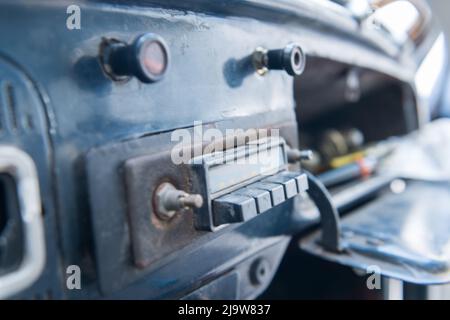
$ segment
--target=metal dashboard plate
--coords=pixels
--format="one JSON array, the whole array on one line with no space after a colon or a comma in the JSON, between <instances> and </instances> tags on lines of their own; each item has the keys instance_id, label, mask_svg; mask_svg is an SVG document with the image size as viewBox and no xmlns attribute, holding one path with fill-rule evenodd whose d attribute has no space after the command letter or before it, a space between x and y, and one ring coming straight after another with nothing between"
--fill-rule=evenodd
<instances>
[{"instance_id":1,"label":"metal dashboard plate","mask_svg":"<svg viewBox=\"0 0 450 320\"><path fill-rule=\"evenodd\" d=\"M377 266L381 274L390 277L417 284L441 284L450 282L450 183L438 182L409 181L404 192L400 194L390 193L373 202L366 205L342 219L342 232L341 239L344 249L343 253L337 254L325 251L318 242L321 232L316 232L300 241L301 248L311 254L320 256L328 260L355 268L365 270L370 266Z\"/></svg>"}]
</instances>

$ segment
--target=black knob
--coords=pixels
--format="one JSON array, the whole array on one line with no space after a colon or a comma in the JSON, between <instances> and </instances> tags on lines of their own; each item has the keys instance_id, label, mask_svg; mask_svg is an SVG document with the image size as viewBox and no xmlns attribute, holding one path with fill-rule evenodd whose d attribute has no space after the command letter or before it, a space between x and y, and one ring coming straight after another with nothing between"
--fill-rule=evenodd
<instances>
[{"instance_id":1,"label":"black knob","mask_svg":"<svg viewBox=\"0 0 450 320\"><path fill-rule=\"evenodd\" d=\"M105 61L110 71L115 78L127 76L134 76L144 83L149 83L161 80L164 76L168 68L169 60L169 50L163 39L159 36L151 33L147 33L139 36L130 44L126 44L118 42L113 42L109 47L106 54Z\"/></svg>"},{"instance_id":2,"label":"black knob","mask_svg":"<svg viewBox=\"0 0 450 320\"><path fill-rule=\"evenodd\" d=\"M288 74L293 76L302 74L305 68L306 58L304 53L300 46L294 43L290 43L283 49L267 50L263 48L257 48L253 54L252 61L254 67L259 74L264 75L269 70L285 70Z\"/></svg>"},{"instance_id":3,"label":"black knob","mask_svg":"<svg viewBox=\"0 0 450 320\"><path fill-rule=\"evenodd\" d=\"M288 74L293 76L302 74L304 70L305 66L305 55L303 51L299 45L295 44L288 44L285 48L281 49L274 50L270 50L266 53L268 58L267 65L268 69L281 70L285 70Z\"/></svg>"}]
</instances>

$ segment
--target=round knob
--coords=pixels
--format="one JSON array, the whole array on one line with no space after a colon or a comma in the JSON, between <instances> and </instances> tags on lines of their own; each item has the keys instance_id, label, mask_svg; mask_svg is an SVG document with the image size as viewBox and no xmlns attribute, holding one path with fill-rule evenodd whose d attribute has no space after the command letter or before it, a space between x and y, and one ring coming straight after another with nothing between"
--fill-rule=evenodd
<instances>
[{"instance_id":1,"label":"round knob","mask_svg":"<svg viewBox=\"0 0 450 320\"><path fill-rule=\"evenodd\" d=\"M252 62L257 72L262 75L266 73L269 70L285 70L288 74L293 76L302 74L305 68L306 61L306 57L303 51L299 45L292 42L282 49L268 50L261 48L257 48L253 54Z\"/></svg>"},{"instance_id":2,"label":"round knob","mask_svg":"<svg viewBox=\"0 0 450 320\"><path fill-rule=\"evenodd\" d=\"M155 82L161 80L167 71L169 63L169 50L163 39L159 36L151 33L147 33L136 38L131 44L127 44L115 42L110 47L107 53L106 62L112 74L117 77L130 76L134 76L142 82L147 83Z\"/></svg>"},{"instance_id":3,"label":"round knob","mask_svg":"<svg viewBox=\"0 0 450 320\"><path fill-rule=\"evenodd\" d=\"M285 48L281 49L274 50L270 50L267 52L268 60L268 69L285 70L288 74L293 76L302 74L304 70L306 61L304 52L299 45L295 44L288 44Z\"/></svg>"}]
</instances>

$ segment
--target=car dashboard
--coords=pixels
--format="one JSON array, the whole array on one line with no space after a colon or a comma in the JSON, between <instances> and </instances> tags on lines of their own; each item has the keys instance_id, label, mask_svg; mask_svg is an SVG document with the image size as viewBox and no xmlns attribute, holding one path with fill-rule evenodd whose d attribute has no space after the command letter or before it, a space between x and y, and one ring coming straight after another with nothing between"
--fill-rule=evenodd
<instances>
[{"instance_id":1,"label":"car dashboard","mask_svg":"<svg viewBox=\"0 0 450 320\"><path fill-rule=\"evenodd\" d=\"M284 279L276 274L287 255L317 255L327 260L362 270L376 263L384 276L423 286L449 282L448 254L440 250L448 243L449 218L443 213L449 206L445 180L411 175L429 164L406 156L407 161L418 163L410 172L398 172L404 160L395 161L411 141L421 155L433 157L430 140L417 147L422 132L435 129L436 108L431 95L423 96L417 75L431 51L442 49L443 36L421 1L411 1L419 16L404 37L392 32L379 13L397 1L369 1L366 9L355 9L350 1L271 0L207 1L109 0L89 1L2 1L1 5L0 98L0 298L25 299L255 299L263 295L276 298L276 285ZM436 238L430 242L434 255L409 243L412 228L417 236L430 231ZM417 194L434 194L441 203L436 209L430 201L415 203ZM429 85L438 94L442 70ZM410 226L412 221L426 221L420 232ZM73 272L81 274L81 279L72 283ZM320 277L319 271L310 270L309 277ZM440 159L447 156L437 152L435 156ZM294 270L284 277L296 277Z\"/></svg>"}]
</instances>

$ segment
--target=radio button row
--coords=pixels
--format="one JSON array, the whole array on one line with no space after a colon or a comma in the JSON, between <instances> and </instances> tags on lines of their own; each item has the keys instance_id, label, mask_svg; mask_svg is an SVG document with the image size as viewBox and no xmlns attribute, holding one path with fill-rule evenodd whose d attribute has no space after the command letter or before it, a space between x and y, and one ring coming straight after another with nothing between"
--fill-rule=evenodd
<instances>
[{"instance_id":1,"label":"radio button row","mask_svg":"<svg viewBox=\"0 0 450 320\"><path fill-rule=\"evenodd\" d=\"M257 211L255 199L251 197L234 194L228 194L217 199L213 200L213 207L214 223L216 226L224 224L232 223L236 223L246 221L252 218L257 215Z\"/></svg>"}]
</instances>

